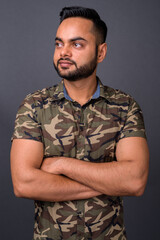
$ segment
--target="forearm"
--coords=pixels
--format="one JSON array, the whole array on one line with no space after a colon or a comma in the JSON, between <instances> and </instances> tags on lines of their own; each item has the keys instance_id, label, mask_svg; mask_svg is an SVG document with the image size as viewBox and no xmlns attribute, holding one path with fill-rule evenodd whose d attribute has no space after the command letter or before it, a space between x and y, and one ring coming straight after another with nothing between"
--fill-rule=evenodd
<instances>
[{"instance_id":1,"label":"forearm","mask_svg":"<svg viewBox=\"0 0 160 240\"><path fill-rule=\"evenodd\" d=\"M63 176L59 176L54 174L52 174L47 171L41 169L41 165L45 166L43 159L44 155L43 150L43 144L40 142L23 139L15 139L12 144L11 153L11 169L14 192L17 197L21 197L28 198L36 200L49 201L66 201L71 200L84 199L92 197L99 195L96 191L86 186L68 178Z\"/></svg>"},{"instance_id":2,"label":"forearm","mask_svg":"<svg viewBox=\"0 0 160 240\"><path fill-rule=\"evenodd\" d=\"M89 187L94 189L107 195L118 196L141 195L142 187L141 180L140 176L136 175L136 164L132 161L111 162L107 163L96 163L86 162L79 160L71 158L61 158L60 161L60 172L66 176L88 186Z\"/></svg>"},{"instance_id":3,"label":"forearm","mask_svg":"<svg viewBox=\"0 0 160 240\"><path fill-rule=\"evenodd\" d=\"M22 197L36 200L47 201L65 201L72 200L85 199L100 195L98 192L82 184L63 176L51 174L43 171L39 169L30 169L28 174L26 170L26 175L24 175L24 178L19 181L18 187L15 188L15 193L18 197Z\"/></svg>"},{"instance_id":4,"label":"forearm","mask_svg":"<svg viewBox=\"0 0 160 240\"><path fill-rule=\"evenodd\" d=\"M100 163L96 163L88 162L72 158L67 158L61 157L57 159L59 161L54 160L54 173L63 174L68 177L100 192L107 195L118 196L126 196L130 195L139 196L143 194L146 184L148 175L149 165L149 153L147 143L144 138L136 137L131 137L119 141L116 147L116 155L117 161Z\"/></svg>"}]
</instances>

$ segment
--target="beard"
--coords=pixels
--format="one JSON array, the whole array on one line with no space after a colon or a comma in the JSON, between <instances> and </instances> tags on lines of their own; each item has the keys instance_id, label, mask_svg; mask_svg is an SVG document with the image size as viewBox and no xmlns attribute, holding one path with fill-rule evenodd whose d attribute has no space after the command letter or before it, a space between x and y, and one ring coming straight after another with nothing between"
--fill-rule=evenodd
<instances>
[{"instance_id":1,"label":"beard","mask_svg":"<svg viewBox=\"0 0 160 240\"><path fill-rule=\"evenodd\" d=\"M73 61L68 58L60 58L57 62L57 66L54 62L54 65L55 69L60 77L65 79L69 81L74 81L82 79L87 78L92 75L95 70L97 66L97 49L96 47L96 52L94 57L90 62L79 67L78 68L76 62ZM59 68L59 62L62 60L70 61L74 66L75 64L76 69L71 71L66 72L61 72L61 70ZM67 69L68 68L63 68L63 70Z\"/></svg>"}]
</instances>

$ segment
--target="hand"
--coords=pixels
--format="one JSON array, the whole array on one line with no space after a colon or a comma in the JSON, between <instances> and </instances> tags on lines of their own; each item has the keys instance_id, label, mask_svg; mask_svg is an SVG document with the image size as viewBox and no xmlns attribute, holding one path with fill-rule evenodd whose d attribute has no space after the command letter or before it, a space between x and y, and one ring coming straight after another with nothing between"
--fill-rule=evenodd
<instances>
[{"instance_id":1,"label":"hand","mask_svg":"<svg viewBox=\"0 0 160 240\"><path fill-rule=\"evenodd\" d=\"M53 157L51 158L46 158L44 159L42 164L41 166L41 170L42 170L49 173L56 174L56 175L60 174L60 163L59 165L60 161L60 157Z\"/></svg>"}]
</instances>

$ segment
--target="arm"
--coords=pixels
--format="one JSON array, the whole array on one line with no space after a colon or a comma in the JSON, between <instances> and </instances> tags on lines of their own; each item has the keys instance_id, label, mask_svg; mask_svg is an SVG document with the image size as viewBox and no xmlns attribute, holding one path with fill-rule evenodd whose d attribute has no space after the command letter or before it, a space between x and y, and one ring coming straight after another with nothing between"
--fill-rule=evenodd
<instances>
[{"instance_id":1,"label":"arm","mask_svg":"<svg viewBox=\"0 0 160 240\"><path fill-rule=\"evenodd\" d=\"M87 162L71 158L56 158L52 166L52 172L59 174L63 174L68 177L98 191L103 193L107 195L117 196L132 195L139 196L143 194L147 180L148 172L149 160L149 156L147 144L145 139L140 137L129 137L120 140L117 145L116 153L117 161L104 163L95 163Z\"/></svg>"},{"instance_id":2,"label":"arm","mask_svg":"<svg viewBox=\"0 0 160 240\"><path fill-rule=\"evenodd\" d=\"M15 194L17 197L21 197L39 200L46 201L63 201L80 199L84 199L99 195L100 193L84 185L77 182L66 177L52 174L41 170L40 167L42 163L43 157L43 144L40 142L32 140L20 139L14 139L12 144L11 153L11 170L14 189Z\"/></svg>"}]
</instances>

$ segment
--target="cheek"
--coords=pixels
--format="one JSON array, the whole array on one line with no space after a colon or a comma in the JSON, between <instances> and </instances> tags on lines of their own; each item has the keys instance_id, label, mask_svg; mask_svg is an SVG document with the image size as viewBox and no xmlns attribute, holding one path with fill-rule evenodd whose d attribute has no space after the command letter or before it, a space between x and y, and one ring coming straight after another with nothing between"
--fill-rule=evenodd
<instances>
[{"instance_id":1,"label":"cheek","mask_svg":"<svg viewBox=\"0 0 160 240\"><path fill-rule=\"evenodd\" d=\"M95 56L95 52L85 52L83 56L82 55L78 57L79 64L80 63L85 64L86 62L86 64L93 60L93 59Z\"/></svg>"},{"instance_id":2,"label":"cheek","mask_svg":"<svg viewBox=\"0 0 160 240\"><path fill-rule=\"evenodd\" d=\"M53 61L55 64L58 60L58 56L56 50L53 55Z\"/></svg>"}]
</instances>

